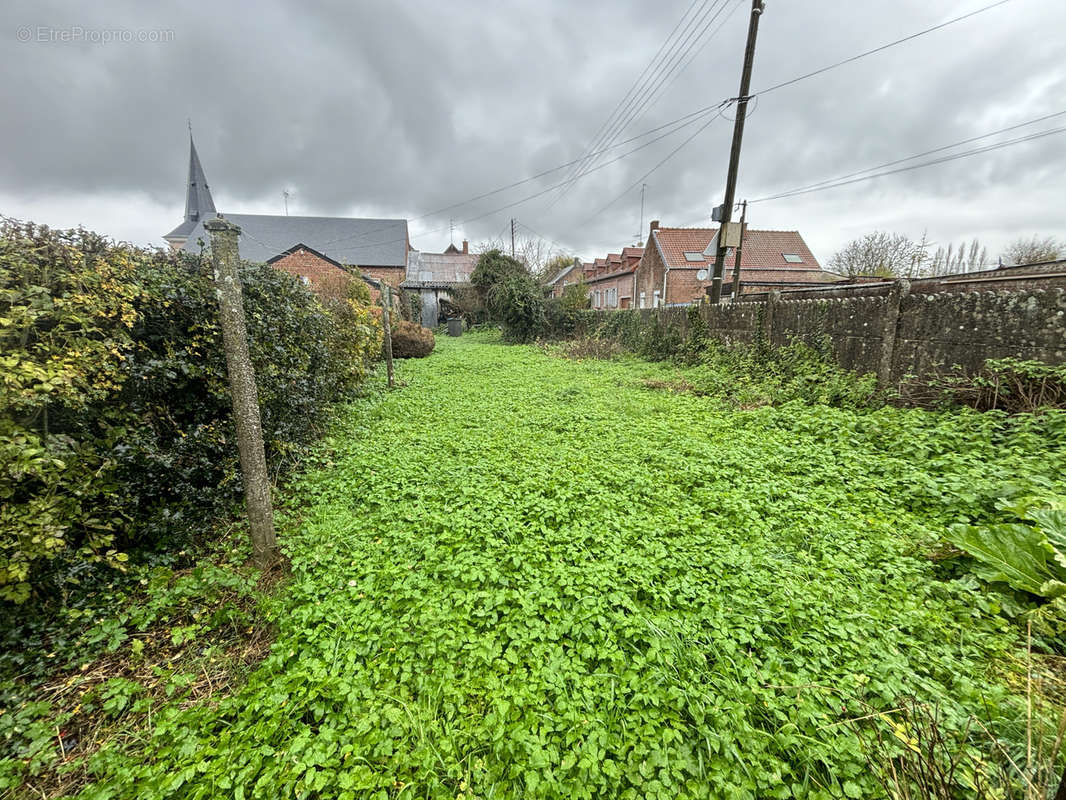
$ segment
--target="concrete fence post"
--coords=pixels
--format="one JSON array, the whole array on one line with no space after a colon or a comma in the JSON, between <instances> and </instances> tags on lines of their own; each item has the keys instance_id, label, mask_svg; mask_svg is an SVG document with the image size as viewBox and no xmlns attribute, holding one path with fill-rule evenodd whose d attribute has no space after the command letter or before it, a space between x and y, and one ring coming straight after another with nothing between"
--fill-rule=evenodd
<instances>
[{"instance_id":1,"label":"concrete fence post","mask_svg":"<svg viewBox=\"0 0 1066 800\"><path fill-rule=\"evenodd\" d=\"M203 226L210 233L214 283L219 304L220 318L238 445L254 561L261 568L270 568L278 559L271 496L271 486L266 465L255 374L250 360L239 270L238 236L240 227L220 217L207 220Z\"/></svg>"},{"instance_id":2,"label":"concrete fence post","mask_svg":"<svg viewBox=\"0 0 1066 800\"><path fill-rule=\"evenodd\" d=\"M891 382L893 362L897 345L899 316L902 301L909 294L910 284L906 279L900 279L895 282L887 295L883 320L881 352L877 373L878 380L882 386L887 386Z\"/></svg>"}]
</instances>

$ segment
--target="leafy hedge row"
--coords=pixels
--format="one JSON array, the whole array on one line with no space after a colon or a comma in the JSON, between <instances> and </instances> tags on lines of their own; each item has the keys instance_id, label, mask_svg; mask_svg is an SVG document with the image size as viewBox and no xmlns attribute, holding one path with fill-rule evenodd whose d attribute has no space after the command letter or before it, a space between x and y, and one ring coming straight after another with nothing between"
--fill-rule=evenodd
<instances>
[{"instance_id":1,"label":"leafy hedge row","mask_svg":"<svg viewBox=\"0 0 1066 800\"><path fill-rule=\"evenodd\" d=\"M0 496L0 599L21 602L75 579L96 562L123 562L131 550L163 545L193 534L204 518L238 497L240 484L214 290L199 258L117 244L84 230L62 231L6 220L0 226ZM353 393L381 346L380 324L366 304L341 298L327 301L328 309L294 278L265 265L242 265L251 354L256 370L268 460L275 472L292 462L300 446L314 438L328 405Z\"/></svg>"},{"instance_id":2,"label":"leafy hedge row","mask_svg":"<svg viewBox=\"0 0 1066 800\"><path fill-rule=\"evenodd\" d=\"M545 289L522 262L495 249L481 254L471 277L474 291L482 309L483 318L500 324L505 338L509 341L519 343L548 338L555 339L571 337L576 334L582 321L589 314L587 292L583 283L568 288L568 294L561 298L547 296Z\"/></svg>"}]
</instances>

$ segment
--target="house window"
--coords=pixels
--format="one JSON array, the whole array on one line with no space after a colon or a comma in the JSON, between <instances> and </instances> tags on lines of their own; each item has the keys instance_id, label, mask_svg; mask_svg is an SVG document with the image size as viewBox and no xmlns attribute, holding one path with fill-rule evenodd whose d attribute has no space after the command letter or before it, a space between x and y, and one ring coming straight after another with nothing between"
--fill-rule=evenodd
<instances>
[{"instance_id":1,"label":"house window","mask_svg":"<svg viewBox=\"0 0 1066 800\"><path fill-rule=\"evenodd\" d=\"M704 254L701 252L685 252L684 254L686 261L693 262L700 262L704 261Z\"/></svg>"},{"instance_id":2,"label":"house window","mask_svg":"<svg viewBox=\"0 0 1066 800\"><path fill-rule=\"evenodd\" d=\"M782 255L784 259L787 263L793 263L795 264L804 263L802 258L797 254L783 253Z\"/></svg>"},{"instance_id":3,"label":"house window","mask_svg":"<svg viewBox=\"0 0 1066 800\"><path fill-rule=\"evenodd\" d=\"M653 293L652 307L657 309L660 305L660 291L656 289Z\"/></svg>"},{"instance_id":4,"label":"house window","mask_svg":"<svg viewBox=\"0 0 1066 800\"><path fill-rule=\"evenodd\" d=\"M639 308L644 309L646 306L646 292L642 291L639 295Z\"/></svg>"}]
</instances>

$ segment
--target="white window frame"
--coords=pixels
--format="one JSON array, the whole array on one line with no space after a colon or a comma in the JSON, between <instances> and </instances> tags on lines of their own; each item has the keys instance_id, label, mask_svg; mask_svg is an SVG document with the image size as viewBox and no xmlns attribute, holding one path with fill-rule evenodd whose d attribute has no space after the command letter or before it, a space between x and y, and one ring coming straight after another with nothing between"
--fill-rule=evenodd
<instances>
[{"instance_id":1,"label":"white window frame","mask_svg":"<svg viewBox=\"0 0 1066 800\"><path fill-rule=\"evenodd\" d=\"M639 294L639 308L643 310L646 306L646 292L642 290Z\"/></svg>"},{"instance_id":2,"label":"white window frame","mask_svg":"<svg viewBox=\"0 0 1066 800\"><path fill-rule=\"evenodd\" d=\"M656 308L660 307L661 303L661 294L659 290L653 290L653 296L652 307Z\"/></svg>"}]
</instances>

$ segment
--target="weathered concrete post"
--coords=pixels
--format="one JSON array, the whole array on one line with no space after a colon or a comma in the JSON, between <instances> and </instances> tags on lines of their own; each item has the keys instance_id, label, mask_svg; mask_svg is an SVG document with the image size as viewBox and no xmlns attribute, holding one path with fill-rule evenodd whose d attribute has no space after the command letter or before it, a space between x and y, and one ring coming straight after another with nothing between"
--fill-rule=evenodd
<instances>
[{"instance_id":1,"label":"weathered concrete post","mask_svg":"<svg viewBox=\"0 0 1066 800\"><path fill-rule=\"evenodd\" d=\"M899 313L902 301L909 293L910 286L909 281L902 279L895 282L886 298L885 310L883 319L881 351L877 373L879 383L883 386L887 386L891 380L893 361L897 342Z\"/></svg>"},{"instance_id":2,"label":"weathered concrete post","mask_svg":"<svg viewBox=\"0 0 1066 800\"><path fill-rule=\"evenodd\" d=\"M221 213L217 219L206 220L205 227L211 237L213 274L220 311L220 318L236 428L241 468L255 565L264 568L272 566L278 557L271 499L271 488L266 465L255 377L249 354L239 272L238 236L240 228L222 218Z\"/></svg>"},{"instance_id":3,"label":"weathered concrete post","mask_svg":"<svg viewBox=\"0 0 1066 800\"><path fill-rule=\"evenodd\" d=\"M390 389L394 384L394 374L391 327L391 308L392 302L391 287L388 283L383 285L383 321L384 349L387 367L387 384Z\"/></svg>"}]
</instances>

